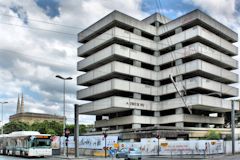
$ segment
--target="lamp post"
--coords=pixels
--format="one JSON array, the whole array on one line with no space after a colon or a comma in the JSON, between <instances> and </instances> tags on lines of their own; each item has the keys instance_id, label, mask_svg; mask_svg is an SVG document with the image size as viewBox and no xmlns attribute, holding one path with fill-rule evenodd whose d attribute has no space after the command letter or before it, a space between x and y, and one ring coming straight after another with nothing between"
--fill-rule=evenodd
<instances>
[{"instance_id":1,"label":"lamp post","mask_svg":"<svg viewBox=\"0 0 240 160\"><path fill-rule=\"evenodd\" d=\"M62 79L64 83L63 88L63 114L64 118L63 127L63 133L65 133L66 123L65 108L65 81L68 80L72 80L72 77L67 77L65 78L59 75L56 75L56 78ZM63 142L64 145L63 146L64 152L64 156L65 154L65 144L66 146L65 142L64 140L64 144Z\"/></svg>"},{"instance_id":2,"label":"lamp post","mask_svg":"<svg viewBox=\"0 0 240 160\"><path fill-rule=\"evenodd\" d=\"M1 125L2 123L1 131L2 136L3 134L3 104L9 103L5 101L6 102L0 102L2 104L1 117Z\"/></svg>"}]
</instances>

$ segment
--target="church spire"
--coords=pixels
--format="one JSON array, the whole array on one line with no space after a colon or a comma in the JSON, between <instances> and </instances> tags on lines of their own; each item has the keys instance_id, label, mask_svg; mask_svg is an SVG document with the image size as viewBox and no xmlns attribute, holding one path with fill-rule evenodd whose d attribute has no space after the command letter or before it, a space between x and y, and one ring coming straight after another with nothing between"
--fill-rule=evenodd
<instances>
[{"instance_id":1,"label":"church spire","mask_svg":"<svg viewBox=\"0 0 240 160\"><path fill-rule=\"evenodd\" d=\"M24 101L23 92L22 94L21 105L20 112L23 113L24 111Z\"/></svg>"},{"instance_id":2,"label":"church spire","mask_svg":"<svg viewBox=\"0 0 240 160\"><path fill-rule=\"evenodd\" d=\"M16 112L17 114L20 113L20 106L19 93L18 95L17 108Z\"/></svg>"}]
</instances>

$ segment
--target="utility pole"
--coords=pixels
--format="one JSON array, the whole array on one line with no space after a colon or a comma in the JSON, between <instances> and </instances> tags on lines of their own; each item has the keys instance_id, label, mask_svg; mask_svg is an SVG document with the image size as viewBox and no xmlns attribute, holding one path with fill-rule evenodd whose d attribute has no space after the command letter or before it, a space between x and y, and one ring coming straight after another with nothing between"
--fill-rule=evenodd
<instances>
[{"instance_id":1,"label":"utility pole","mask_svg":"<svg viewBox=\"0 0 240 160\"><path fill-rule=\"evenodd\" d=\"M235 113L234 100L231 100L232 109L231 112L231 123L232 137L232 155L236 154L235 153Z\"/></svg>"},{"instance_id":2,"label":"utility pole","mask_svg":"<svg viewBox=\"0 0 240 160\"><path fill-rule=\"evenodd\" d=\"M74 134L75 144L75 158L78 158L79 156L79 106L77 105L73 106L75 107L75 130Z\"/></svg>"}]
</instances>

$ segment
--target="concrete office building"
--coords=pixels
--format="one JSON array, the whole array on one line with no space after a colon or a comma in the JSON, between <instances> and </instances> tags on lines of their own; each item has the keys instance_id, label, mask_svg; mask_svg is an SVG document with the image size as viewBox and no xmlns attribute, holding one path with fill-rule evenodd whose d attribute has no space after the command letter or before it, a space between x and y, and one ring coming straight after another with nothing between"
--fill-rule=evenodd
<instances>
[{"instance_id":1,"label":"concrete office building","mask_svg":"<svg viewBox=\"0 0 240 160\"><path fill-rule=\"evenodd\" d=\"M238 48L231 43L238 42L238 34L199 10L195 10L176 19L171 20L157 13L154 14L142 20L138 20L134 18L117 11L111 13L78 34L78 41L83 44L78 49L78 56L85 58L77 63L77 71L87 72L77 78L77 84L88 88L77 91L77 100L90 100L90 103L79 105L79 114L97 115L95 125L97 131L102 131L102 127L111 130L136 129L146 127L162 127L169 126L177 128L207 128L211 127L220 128L224 127L225 119L224 114L231 111L231 102L225 98L238 96L238 89L229 85L238 82L238 75L230 71L238 68L238 62L232 57L238 55ZM169 77L169 74L173 76L178 89L184 94L184 98L186 102L192 109L191 115L176 90ZM211 113L215 113L213 117Z\"/></svg>"}]
</instances>

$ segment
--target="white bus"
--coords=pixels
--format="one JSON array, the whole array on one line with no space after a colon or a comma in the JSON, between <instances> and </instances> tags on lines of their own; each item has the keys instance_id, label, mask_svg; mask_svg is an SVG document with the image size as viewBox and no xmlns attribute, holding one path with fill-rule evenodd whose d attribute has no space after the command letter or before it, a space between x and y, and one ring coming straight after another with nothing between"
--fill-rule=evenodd
<instances>
[{"instance_id":1,"label":"white bus","mask_svg":"<svg viewBox=\"0 0 240 160\"><path fill-rule=\"evenodd\" d=\"M51 140L51 135L47 134L40 134L39 132L33 131L20 131L16 132L13 132L9 134L0 135L0 154L17 156L34 157L43 157L50 156L52 155Z\"/></svg>"}]
</instances>

